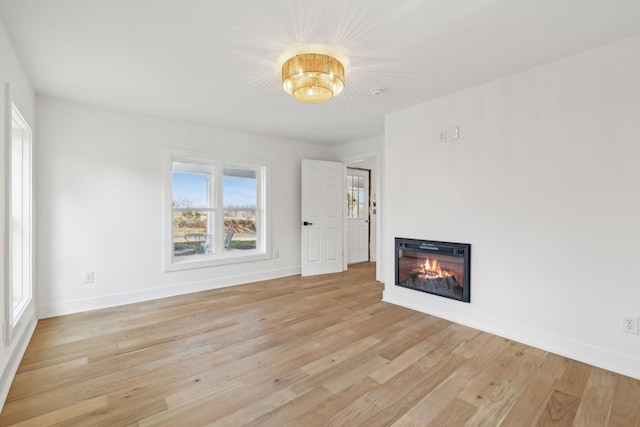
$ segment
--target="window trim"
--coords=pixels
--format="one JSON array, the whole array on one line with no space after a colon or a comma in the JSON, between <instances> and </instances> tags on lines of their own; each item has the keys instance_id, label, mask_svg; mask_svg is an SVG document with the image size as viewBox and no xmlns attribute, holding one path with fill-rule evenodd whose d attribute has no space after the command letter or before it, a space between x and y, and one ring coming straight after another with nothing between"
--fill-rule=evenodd
<instances>
[{"instance_id":1,"label":"window trim","mask_svg":"<svg viewBox=\"0 0 640 427\"><path fill-rule=\"evenodd\" d=\"M13 99L10 85L5 83L5 116L6 130L5 139L6 155L5 159L7 199L5 215L6 247L7 258L5 273L5 328L3 332L5 345L9 345L13 339L14 333L24 319L24 315L34 298L34 270L33 266L34 252L34 217L33 184L34 180L33 157L33 130ZM16 172L13 167L13 128L14 122L18 122L22 131L27 133L28 139L26 143L28 151L26 161L27 170L25 170L25 145L24 138L21 146L22 160L19 171L21 188L20 197L20 211L22 219L27 223L21 227L21 236L19 240L20 257L22 274L21 279L22 292L27 292L27 296L20 299L19 304L15 305L13 300L14 282L15 233L13 227L14 199L13 184ZM29 182L25 182L25 174Z\"/></svg>"},{"instance_id":2,"label":"window trim","mask_svg":"<svg viewBox=\"0 0 640 427\"><path fill-rule=\"evenodd\" d=\"M263 260L272 258L271 252L270 211L269 189L270 185L269 174L270 166L269 162L252 159L224 156L206 152L198 152L180 149L166 148L163 153L163 261L165 272L208 267ZM218 253L188 257L175 257L173 249L173 235L172 182L173 162L199 164L217 167L221 170L225 167L248 168L255 169L258 177L257 199L259 204L256 208L256 221L258 221L258 234L256 238L257 248L251 250L227 252L223 251ZM216 215L215 221L216 233L216 248L220 248L217 241L222 237L223 215ZM223 207L214 203L217 212L223 212Z\"/></svg>"}]
</instances>

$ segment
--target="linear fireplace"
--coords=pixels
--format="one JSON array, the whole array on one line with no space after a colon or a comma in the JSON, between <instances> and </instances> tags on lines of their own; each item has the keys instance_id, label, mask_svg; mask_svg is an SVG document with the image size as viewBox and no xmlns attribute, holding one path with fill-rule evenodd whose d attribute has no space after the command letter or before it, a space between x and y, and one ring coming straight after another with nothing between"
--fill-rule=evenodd
<instances>
[{"instance_id":1,"label":"linear fireplace","mask_svg":"<svg viewBox=\"0 0 640 427\"><path fill-rule=\"evenodd\" d=\"M395 280L396 285L453 299L464 302L470 302L470 253L471 245L467 244L400 238L395 238L396 265Z\"/></svg>"}]
</instances>

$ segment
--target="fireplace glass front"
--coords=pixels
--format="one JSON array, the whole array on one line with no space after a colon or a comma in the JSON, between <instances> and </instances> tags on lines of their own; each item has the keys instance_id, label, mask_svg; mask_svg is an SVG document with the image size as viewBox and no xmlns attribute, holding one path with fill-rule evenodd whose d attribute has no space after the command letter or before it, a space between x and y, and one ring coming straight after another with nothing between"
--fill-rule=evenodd
<instances>
[{"instance_id":1,"label":"fireplace glass front","mask_svg":"<svg viewBox=\"0 0 640 427\"><path fill-rule=\"evenodd\" d=\"M455 243L401 238L395 238L396 264L396 285L403 287L465 302L470 302L470 244Z\"/></svg>"}]
</instances>

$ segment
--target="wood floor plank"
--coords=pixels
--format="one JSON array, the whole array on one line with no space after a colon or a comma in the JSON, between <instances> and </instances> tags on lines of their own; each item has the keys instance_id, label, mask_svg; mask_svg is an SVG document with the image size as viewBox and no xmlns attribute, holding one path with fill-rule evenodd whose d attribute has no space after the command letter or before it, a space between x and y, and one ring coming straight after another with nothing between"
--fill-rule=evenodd
<instances>
[{"instance_id":1,"label":"wood floor plank","mask_svg":"<svg viewBox=\"0 0 640 427\"><path fill-rule=\"evenodd\" d=\"M389 361L379 355L376 355L367 361L360 358L349 363L346 368L339 367L321 380L322 386L334 394L337 394L367 377L373 372L389 363Z\"/></svg>"},{"instance_id":2,"label":"wood floor plank","mask_svg":"<svg viewBox=\"0 0 640 427\"><path fill-rule=\"evenodd\" d=\"M301 396L312 391L312 388L306 388L301 390L291 386L269 395L259 400L252 402L238 410L209 424L212 427L223 427L231 425L245 425L261 417L274 411Z\"/></svg>"},{"instance_id":3,"label":"wood floor plank","mask_svg":"<svg viewBox=\"0 0 640 427\"><path fill-rule=\"evenodd\" d=\"M545 357L542 365L540 369L544 372L548 373L554 377L559 378L564 374L564 372L571 363L570 359L551 353L547 353Z\"/></svg>"},{"instance_id":4,"label":"wood floor plank","mask_svg":"<svg viewBox=\"0 0 640 427\"><path fill-rule=\"evenodd\" d=\"M592 368L584 363L574 362L569 365L560 378L556 385L556 389L572 396L579 398L581 398L584 392Z\"/></svg>"},{"instance_id":5,"label":"wood floor plank","mask_svg":"<svg viewBox=\"0 0 640 427\"><path fill-rule=\"evenodd\" d=\"M421 342L405 351L397 357L390 361L384 366L368 375L379 383L383 384L424 357L430 351L432 347L425 342Z\"/></svg>"},{"instance_id":6,"label":"wood floor plank","mask_svg":"<svg viewBox=\"0 0 640 427\"><path fill-rule=\"evenodd\" d=\"M455 399L445 408L428 424L423 424L423 426L434 427L453 427L464 426L477 410L475 406L469 404L459 399Z\"/></svg>"},{"instance_id":7,"label":"wood floor plank","mask_svg":"<svg viewBox=\"0 0 640 427\"><path fill-rule=\"evenodd\" d=\"M184 399L178 402L174 398L172 403L167 402L167 409L140 420L138 422L139 427L144 427L161 425L165 425L174 422L180 422L187 415L211 404L211 402L223 396L231 394L235 394L245 386L239 381L233 381L209 391L200 390L198 394L193 396L193 398L188 400ZM172 395L166 399L171 400Z\"/></svg>"},{"instance_id":8,"label":"wood floor plank","mask_svg":"<svg viewBox=\"0 0 640 427\"><path fill-rule=\"evenodd\" d=\"M331 394L325 389L320 387L311 390L310 392L304 394L283 405L277 407L256 418L250 422L245 424L246 427L282 427L293 418L305 412L309 406L313 406L316 402L325 400L329 398Z\"/></svg>"},{"instance_id":9,"label":"wood floor plank","mask_svg":"<svg viewBox=\"0 0 640 427\"><path fill-rule=\"evenodd\" d=\"M299 427L332 426L530 426L534 425L640 427L640 381L425 314L381 302L383 285L375 281L375 264L359 264L342 273L310 277L295 276L41 320L26 351L0 417L0 426L29 425L100 426L202 426L206 425Z\"/></svg>"},{"instance_id":10,"label":"wood floor plank","mask_svg":"<svg viewBox=\"0 0 640 427\"><path fill-rule=\"evenodd\" d=\"M462 374L469 378L469 382L463 391L460 393L459 398L469 403L478 407L484 405L483 401L491 391L500 385L505 373L504 366L510 360L504 357L508 354L512 357L511 362L515 358L515 354L511 348L511 341L498 337L493 337L476 357L472 358L468 363L461 367Z\"/></svg>"},{"instance_id":11,"label":"wood floor plank","mask_svg":"<svg viewBox=\"0 0 640 427\"><path fill-rule=\"evenodd\" d=\"M603 386L594 386L586 389L579 406L574 421L575 425L595 426L606 425L608 418L613 398L614 390Z\"/></svg>"},{"instance_id":12,"label":"wood floor plank","mask_svg":"<svg viewBox=\"0 0 640 427\"><path fill-rule=\"evenodd\" d=\"M326 425L331 418L337 413L343 411L349 406L355 402L363 395L379 386L380 385L368 377L366 377L342 390L337 394L332 396L324 401L318 402L314 405L309 405L301 415L294 416L282 425L284 427L317 426Z\"/></svg>"},{"instance_id":13,"label":"wood floor plank","mask_svg":"<svg viewBox=\"0 0 640 427\"><path fill-rule=\"evenodd\" d=\"M556 379L545 372L539 372L531 376L519 397L503 421L503 425L508 426L532 426L536 424L546 406L552 392Z\"/></svg>"},{"instance_id":14,"label":"wood floor plank","mask_svg":"<svg viewBox=\"0 0 640 427\"><path fill-rule=\"evenodd\" d=\"M70 407L76 400L74 395L64 394L52 397L44 395L22 400L16 403L3 408L0 425L14 425L20 422L31 419L54 412L61 409Z\"/></svg>"},{"instance_id":15,"label":"wood floor plank","mask_svg":"<svg viewBox=\"0 0 640 427\"><path fill-rule=\"evenodd\" d=\"M422 359L410 368L403 371L379 388L367 393L367 397L375 402L375 409L365 420L365 425L390 425L420 401L424 396L432 391L445 381L463 362L463 358L450 353L433 366Z\"/></svg>"},{"instance_id":16,"label":"wood floor plank","mask_svg":"<svg viewBox=\"0 0 640 427\"><path fill-rule=\"evenodd\" d=\"M580 401L581 400L571 395L555 389L552 393L544 410L536 425L541 427L554 426L572 426Z\"/></svg>"},{"instance_id":17,"label":"wood floor plank","mask_svg":"<svg viewBox=\"0 0 640 427\"><path fill-rule=\"evenodd\" d=\"M107 398L104 396L75 403L67 407L63 408L19 422L13 425L17 427L40 427L45 425L62 424L67 424L75 418L85 413L93 411L97 409L106 408L108 404Z\"/></svg>"},{"instance_id":18,"label":"wood floor plank","mask_svg":"<svg viewBox=\"0 0 640 427\"><path fill-rule=\"evenodd\" d=\"M616 384L609 422L609 426L614 427L640 427L640 381L628 377L620 376L617 379Z\"/></svg>"},{"instance_id":19,"label":"wood floor plank","mask_svg":"<svg viewBox=\"0 0 640 427\"><path fill-rule=\"evenodd\" d=\"M464 388L468 380L458 372L455 372L450 376L435 389L401 417L391 426L395 427L413 424L423 426L427 425L433 421L439 414L453 402L457 400L457 396Z\"/></svg>"},{"instance_id":20,"label":"wood floor plank","mask_svg":"<svg viewBox=\"0 0 640 427\"><path fill-rule=\"evenodd\" d=\"M498 386L484 399L482 404L469 420L465 421L465 426L500 426L519 396L519 391L508 382L503 382Z\"/></svg>"},{"instance_id":21,"label":"wood floor plank","mask_svg":"<svg viewBox=\"0 0 640 427\"><path fill-rule=\"evenodd\" d=\"M609 373L602 369L591 367L590 373L574 422L577 425L606 425L608 421L615 391L615 385L617 381L617 376Z\"/></svg>"},{"instance_id":22,"label":"wood floor plank","mask_svg":"<svg viewBox=\"0 0 640 427\"><path fill-rule=\"evenodd\" d=\"M379 340L373 337L367 337L355 342L335 352L333 352L321 358L315 360L301 367L301 369L310 375L315 374L324 370L351 357L356 354L363 352L375 344L379 342Z\"/></svg>"}]
</instances>

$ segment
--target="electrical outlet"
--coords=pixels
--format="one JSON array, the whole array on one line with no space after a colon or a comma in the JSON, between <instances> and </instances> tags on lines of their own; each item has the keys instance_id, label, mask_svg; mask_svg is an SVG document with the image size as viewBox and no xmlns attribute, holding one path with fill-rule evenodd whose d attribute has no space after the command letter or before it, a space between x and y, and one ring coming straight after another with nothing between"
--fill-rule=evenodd
<instances>
[{"instance_id":1,"label":"electrical outlet","mask_svg":"<svg viewBox=\"0 0 640 427\"><path fill-rule=\"evenodd\" d=\"M635 334L639 334L639 325L638 316L624 315L622 317L622 331L626 333Z\"/></svg>"},{"instance_id":2,"label":"electrical outlet","mask_svg":"<svg viewBox=\"0 0 640 427\"><path fill-rule=\"evenodd\" d=\"M279 250L275 250L273 254L273 258L279 258Z\"/></svg>"},{"instance_id":3,"label":"electrical outlet","mask_svg":"<svg viewBox=\"0 0 640 427\"><path fill-rule=\"evenodd\" d=\"M84 281L83 279L84 284L89 284L94 282L94 272L86 272L84 275Z\"/></svg>"}]
</instances>

